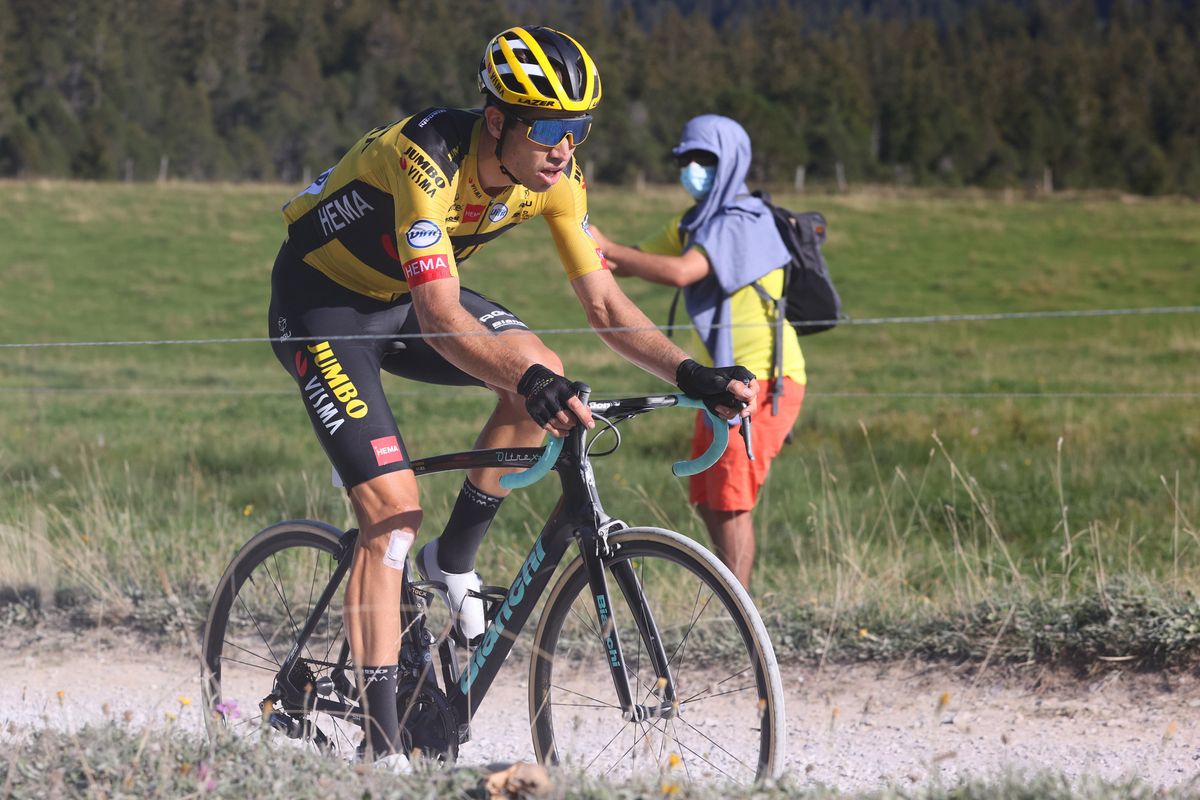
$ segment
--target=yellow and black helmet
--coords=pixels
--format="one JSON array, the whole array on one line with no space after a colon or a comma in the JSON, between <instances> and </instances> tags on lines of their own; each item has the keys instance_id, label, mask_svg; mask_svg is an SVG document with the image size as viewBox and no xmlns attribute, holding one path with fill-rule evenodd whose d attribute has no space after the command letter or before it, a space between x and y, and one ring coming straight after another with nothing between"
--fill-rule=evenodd
<instances>
[{"instance_id":1,"label":"yellow and black helmet","mask_svg":"<svg viewBox=\"0 0 1200 800\"><path fill-rule=\"evenodd\" d=\"M568 35L547 27L513 27L494 37L488 44L481 62L479 80L480 90L506 105L572 112L586 112L596 107L601 97L601 83L595 64L581 45Z\"/></svg>"}]
</instances>

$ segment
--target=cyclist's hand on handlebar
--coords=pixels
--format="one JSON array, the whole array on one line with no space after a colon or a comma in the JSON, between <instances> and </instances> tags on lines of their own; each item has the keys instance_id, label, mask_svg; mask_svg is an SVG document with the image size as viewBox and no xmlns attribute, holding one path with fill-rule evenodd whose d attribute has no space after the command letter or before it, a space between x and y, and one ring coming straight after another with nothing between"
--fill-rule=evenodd
<instances>
[{"instance_id":1,"label":"cyclist's hand on handlebar","mask_svg":"<svg viewBox=\"0 0 1200 800\"><path fill-rule=\"evenodd\" d=\"M707 408L725 419L749 415L749 405L754 399L758 390L758 383L753 373L741 366L714 368L702 366L692 359L687 359L679 365L676 375L676 385L687 395L702 400Z\"/></svg>"},{"instance_id":2,"label":"cyclist's hand on handlebar","mask_svg":"<svg viewBox=\"0 0 1200 800\"><path fill-rule=\"evenodd\" d=\"M590 410L579 398L580 384L572 382L541 364L534 364L527 369L518 383L517 390L526 400L526 408L532 419L553 436L560 438L581 422L590 429L594 426Z\"/></svg>"}]
</instances>

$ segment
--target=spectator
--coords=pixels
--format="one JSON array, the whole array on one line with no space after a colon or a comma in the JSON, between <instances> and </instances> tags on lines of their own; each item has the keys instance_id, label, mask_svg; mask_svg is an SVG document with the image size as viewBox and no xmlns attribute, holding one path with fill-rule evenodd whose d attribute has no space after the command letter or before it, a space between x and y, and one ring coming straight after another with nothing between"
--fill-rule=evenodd
<instances>
[{"instance_id":1,"label":"spectator","mask_svg":"<svg viewBox=\"0 0 1200 800\"><path fill-rule=\"evenodd\" d=\"M589 231L604 252L614 273L680 288L698 340L694 349L697 359L714 366L745 365L761 379L770 376L769 390L759 393L752 410L752 439L755 461L749 461L739 439L734 438L721 460L707 471L691 478L690 496L706 526L717 554L747 589L755 552L755 536L751 513L770 466L799 415L806 383L805 362L792 326L782 325L781 341L775 341L775 306L765 300L753 284L757 282L772 298L781 296L789 254L764 203L750 194L744 182L750 166L751 146L748 134L735 120L715 115L701 115L687 122L672 152L679 167L681 182L696 204L673 220L657 235L634 247L614 243L592 224ZM692 454L702 453L713 437L705 416L697 414ZM782 349L782 367L772 374L776 346Z\"/></svg>"}]
</instances>

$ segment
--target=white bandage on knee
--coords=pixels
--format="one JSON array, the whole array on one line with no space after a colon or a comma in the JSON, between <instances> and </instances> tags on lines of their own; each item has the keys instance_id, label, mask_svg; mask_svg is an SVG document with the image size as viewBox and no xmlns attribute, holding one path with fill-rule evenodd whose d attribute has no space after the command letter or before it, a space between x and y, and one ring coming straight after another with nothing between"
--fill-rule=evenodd
<instances>
[{"instance_id":1,"label":"white bandage on knee","mask_svg":"<svg viewBox=\"0 0 1200 800\"><path fill-rule=\"evenodd\" d=\"M415 538L414 534L406 531L395 529L390 532L388 546L383 558L384 565L397 570L404 571L406 557Z\"/></svg>"}]
</instances>

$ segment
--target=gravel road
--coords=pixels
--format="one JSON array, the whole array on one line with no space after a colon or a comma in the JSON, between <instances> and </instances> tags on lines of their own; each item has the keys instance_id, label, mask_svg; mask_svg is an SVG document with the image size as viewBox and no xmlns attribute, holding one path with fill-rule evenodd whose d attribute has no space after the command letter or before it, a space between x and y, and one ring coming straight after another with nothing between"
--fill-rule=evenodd
<instances>
[{"instance_id":1,"label":"gravel road","mask_svg":"<svg viewBox=\"0 0 1200 800\"><path fill-rule=\"evenodd\" d=\"M916 664L893 664L885 666L784 666L789 734L785 769L802 780L850 791L896 784L912 787L935 781L949 784L963 778L1052 771L1075 780L1090 775L1114 781L1136 776L1156 787L1200 786L1200 678L1187 674L1135 674L1113 668L1085 681L1031 668L988 672L980 679L952 669ZM73 633L35 631L13 636L0 664L6 679L0 687L0 728L8 738L42 725L75 729L108 716L138 724L164 724L168 713L179 717L173 724L200 729L198 660L182 650L158 649L110 630ZM476 717L477 738L464 746L459 759L467 765L532 759L526 712L525 664L509 663Z\"/></svg>"}]
</instances>

